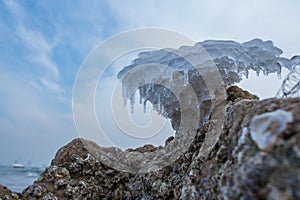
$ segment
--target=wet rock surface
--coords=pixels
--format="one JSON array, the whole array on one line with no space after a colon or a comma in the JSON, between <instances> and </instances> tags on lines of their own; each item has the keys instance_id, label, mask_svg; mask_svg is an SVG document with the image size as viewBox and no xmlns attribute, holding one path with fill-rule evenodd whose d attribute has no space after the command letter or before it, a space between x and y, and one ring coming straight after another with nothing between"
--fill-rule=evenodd
<instances>
[{"instance_id":1,"label":"wet rock surface","mask_svg":"<svg viewBox=\"0 0 300 200\"><path fill-rule=\"evenodd\" d=\"M98 161L92 153L87 150L86 145L90 145L103 151L119 152L119 149L111 148L105 150L93 142L82 139L76 139L59 150L49 166L42 173L36 182L24 190L22 194L14 193L4 187L0 187L0 199L7 199L132 199L300 199L300 99L270 99L258 101L255 97L249 99L239 95L237 99L228 100L226 107L226 114L222 132L216 144L207 156L203 157L199 153L202 144L212 125L211 121L202 127L197 133L187 152L182 155L172 164L154 172L144 173L131 173L119 171L109 167L102 162ZM259 148L259 133L253 141L250 128L254 118L266 113L272 114L278 110L290 113L292 117L285 124L285 128L276 135L276 140L272 139L272 144L266 148ZM136 152L140 154L146 154L163 148L149 145L143 147L122 151L122 155L131 155ZM280 126L272 126L268 131L276 133ZM169 138L166 142L166 146L171 145L174 138ZM261 134L263 141L265 136Z\"/></svg>"}]
</instances>

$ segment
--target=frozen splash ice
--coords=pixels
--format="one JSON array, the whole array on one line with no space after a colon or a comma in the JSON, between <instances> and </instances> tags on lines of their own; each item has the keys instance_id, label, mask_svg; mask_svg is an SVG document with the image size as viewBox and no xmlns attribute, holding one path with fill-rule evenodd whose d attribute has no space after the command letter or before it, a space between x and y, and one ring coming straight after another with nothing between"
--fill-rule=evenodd
<instances>
[{"instance_id":1,"label":"frozen splash ice","mask_svg":"<svg viewBox=\"0 0 300 200\"><path fill-rule=\"evenodd\" d=\"M241 43L230 41L209 40L197 43L193 46L183 46L178 49L163 49L145 52L140 53L131 65L124 67L118 74L118 78L122 80L123 94L124 100L129 99L132 105L134 104L133 97L136 91L139 91L140 97L140 103L145 106L147 101L151 102L156 110L164 116L169 118L180 109L173 91L188 84L192 86L198 98L199 106L204 102L216 97L211 96L205 83L201 77L202 75L186 60L193 59L197 59L198 67L207 72L210 70L212 65L216 65L222 77L224 85L230 85L238 82L244 78L248 78L249 70L254 70L258 76L261 72L265 75L272 73L277 73L280 77L282 66L290 70L294 67L296 61L280 56L283 51L275 46L272 41L263 41L259 39L255 39L247 42ZM200 46L203 51L198 51ZM166 66L171 71L161 66ZM209 56L203 56L206 52ZM169 89L161 85L167 85Z\"/></svg>"},{"instance_id":2,"label":"frozen splash ice","mask_svg":"<svg viewBox=\"0 0 300 200\"><path fill-rule=\"evenodd\" d=\"M287 124L293 122L293 114L290 112L283 110L280 109L275 111L267 113L262 114L254 117L250 125L250 133L251 137L256 143L259 148L263 150L267 150L271 148L276 142L280 136L285 130L287 126Z\"/></svg>"}]
</instances>

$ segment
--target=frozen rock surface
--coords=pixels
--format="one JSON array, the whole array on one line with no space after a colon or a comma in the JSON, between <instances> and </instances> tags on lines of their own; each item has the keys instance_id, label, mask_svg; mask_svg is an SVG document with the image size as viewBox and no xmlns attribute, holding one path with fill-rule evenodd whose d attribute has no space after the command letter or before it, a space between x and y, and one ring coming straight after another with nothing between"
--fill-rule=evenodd
<instances>
[{"instance_id":1,"label":"frozen rock surface","mask_svg":"<svg viewBox=\"0 0 300 200\"><path fill-rule=\"evenodd\" d=\"M269 99L260 101L238 98L234 102L228 101L226 107L226 115L221 134L215 146L207 157L199 157L199 151L206 135L209 134L211 123L207 124L203 129L198 132L187 152L180 157L171 165L150 173L141 173L133 174L116 170L107 166L103 163L98 161L86 148L86 144L93 145L102 151L104 148L98 146L92 142L81 139L76 139L59 150L49 167L47 167L34 184L25 189L20 197L15 195L16 199L87 199L95 200L100 199L225 199L300 199L300 116L300 99ZM271 115L275 113L277 119L279 112L289 119L292 114L292 119L288 125L280 124L283 133L268 151L260 150L251 136L251 126L256 116ZM154 147L149 145L135 149L130 149L123 152L128 155L134 152L143 154L161 147ZM7 193L0 188L0 199L14 199L11 191ZM167 146L175 138L171 138L166 142ZM119 150L111 148L111 152Z\"/></svg>"}]
</instances>

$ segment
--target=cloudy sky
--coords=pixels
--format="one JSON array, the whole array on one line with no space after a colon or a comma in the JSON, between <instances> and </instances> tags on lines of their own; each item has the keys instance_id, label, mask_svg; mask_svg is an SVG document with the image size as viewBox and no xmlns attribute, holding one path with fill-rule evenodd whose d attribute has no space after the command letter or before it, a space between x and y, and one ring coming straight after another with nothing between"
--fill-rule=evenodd
<instances>
[{"instance_id":1,"label":"cloudy sky","mask_svg":"<svg viewBox=\"0 0 300 200\"><path fill-rule=\"evenodd\" d=\"M300 30L299 26L300 12L300 1L295 0L283 1L276 0L256 1L224 1L220 0L200 1L176 1L172 0L160 1L149 0L145 1L92 1L68 0L40 1L28 0L24 1L2 0L0 4L0 81L0 164L11 164L16 160L26 164L28 160L37 165L49 163L57 149L77 136L72 115L72 91L75 78L78 70L88 53L100 43L112 36L126 30L145 27L159 27L174 30L188 36L197 41L209 39L228 39L242 42L257 38L265 40L271 40L284 51L284 56L290 57L300 52ZM274 88L278 86L264 77L247 86L250 90L262 96L268 97L274 93ZM263 87L267 90L267 94L254 88Z\"/></svg>"}]
</instances>

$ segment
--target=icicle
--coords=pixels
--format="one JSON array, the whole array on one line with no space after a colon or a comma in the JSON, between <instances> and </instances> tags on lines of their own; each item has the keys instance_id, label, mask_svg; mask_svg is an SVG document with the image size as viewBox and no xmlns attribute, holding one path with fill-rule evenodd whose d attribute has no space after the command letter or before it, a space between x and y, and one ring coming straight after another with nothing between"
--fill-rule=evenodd
<instances>
[{"instance_id":1,"label":"icicle","mask_svg":"<svg viewBox=\"0 0 300 200\"><path fill-rule=\"evenodd\" d=\"M246 69L245 74L247 80L249 76L249 71Z\"/></svg>"},{"instance_id":2,"label":"icicle","mask_svg":"<svg viewBox=\"0 0 300 200\"><path fill-rule=\"evenodd\" d=\"M263 75L266 76L268 75L268 70L263 70Z\"/></svg>"},{"instance_id":3,"label":"icicle","mask_svg":"<svg viewBox=\"0 0 300 200\"><path fill-rule=\"evenodd\" d=\"M189 83L189 70L185 65L183 68L183 80L184 78L183 82L185 86Z\"/></svg>"},{"instance_id":4,"label":"icicle","mask_svg":"<svg viewBox=\"0 0 300 200\"><path fill-rule=\"evenodd\" d=\"M124 108L125 107L127 103L127 98L129 97L126 96L127 92L127 88L123 82L122 84L122 90L123 104Z\"/></svg>"},{"instance_id":5,"label":"icicle","mask_svg":"<svg viewBox=\"0 0 300 200\"><path fill-rule=\"evenodd\" d=\"M162 104L161 109L161 114L164 115L165 114L164 110L165 108Z\"/></svg>"},{"instance_id":6,"label":"icicle","mask_svg":"<svg viewBox=\"0 0 300 200\"><path fill-rule=\"evenodd\" d=\"M144 96L143 88L145 88L143 86L139 88L139 90L140 98L139 103L142 104Z\"/></svg>"},{"instance_id":7,"label":"icicle","mask_svg":"<svg viewBox=\"0 0 300 200\"><path fill-rule=\"evenodd\" d=\"M277 72L277 76L280 80L281 78L281 69L282 69L280 65L279 66L279 70Z\"/></svg>"},{"instance_id":8,"label":"icicle","mask_svg":"<svg viewBox=\"0 0 300 200\"><path fill-rule=\"evenodd\" d=\"M130 98L131 114L132 113L133 115L134 111L135 97L135 92L133 92L131 97Z\"/></svg>"},{"instance_id":9,"label":"icicle","mask_svg":"<svg viewBox=\"0 0 300 200\"><path fill-rule=\"evenodd\" d=\"M256 69L256 76L258 77L260 73L260 69Z\"/></svg>"},{"instance_id":10,"label":"icicle","mask_svg":"<svg viewBox=\"0 0 300 200\"><path fill-rule=\"evenodd\" d=\"M131 114L135 113L134 112L134 102L133 104L131 100Z\"/></svg>"},{"instance_id":11,"label":"icicle","mask_svg":"<svg viewBox=\"0 0 300 200\"><path fill-rule=\"evenodd\" d=\"M158 103L157 102L158 106L158 111L160 115L161 109L161 95L159 90L158 93L157 99Z\"/></svg>"},{"instance_id":12,"label":"icicle","mask_svg":"<svg viewBox=\"0 0 300 200\"><path fill-rule=\"evenodd\" d=\"M189 70L185 68L184 71L184 86L186 86L188 84L189 80L189 73L188 75Z\"/></svg>"},{"instance_id":13,"label":"icicle","mask_svg":"<svg viewBox=\"0 0 300 200\"><path fill-rule=\"evenodd\" d=\"M161 97L160 92L158 92L158 98L157 96L158 104L161 104L161 100L160 95Z\"/></svg>"},{"instance_id":14,"label":"icicle","mask_svg":"<svg viewBox=\"0 0 300 200\"><path fill-rule=\"evenodd\" d=\"M151 89L151 92L154 92L154 85L155 87L154 83L151 83L151 87L150 85Z\"/></svg>"},{"instance_id":15,"label":"icicle","mask_svg":"<svg viewBox=\"0 0 300 200\"><path fill-rule=\"evenodd\" d=\"M143 106L143 110L145 114L146 112L146 108L147 110L146 105L147 101L144 101Z\"/></svg>"}]
</instances>

